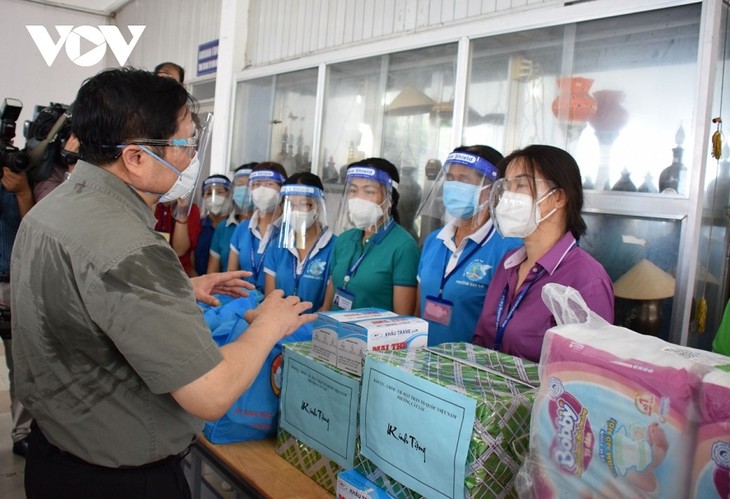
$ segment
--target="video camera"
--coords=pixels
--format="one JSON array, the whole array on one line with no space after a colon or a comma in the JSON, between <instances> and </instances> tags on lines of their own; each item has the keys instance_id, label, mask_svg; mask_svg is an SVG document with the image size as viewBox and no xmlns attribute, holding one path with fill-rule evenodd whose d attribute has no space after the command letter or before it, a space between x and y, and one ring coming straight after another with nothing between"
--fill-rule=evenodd
<instances>
[{"instance_id":1,"label":"video camera","mask_svg":"<svg viewBox=\"0 0 730 499\"><path fill-rule=\"evenodd\" d=\"M61 153L63 147L71 132L71 122L72 106L51 102L48 106L36 105L33 120L25 122L24 133L26 140L25 151L30 158L31 168L28 173L28 178L32 183L36 183L49 177L54 165L66 166Z\"/></svg>"},{"instance_id":2,"label":"video camera","mask_svg":"<svg viewBox=\"0 0 730 499\"><path fill-rule=\"evenodd\" d=\"M22 109L22 101L12 98L5 98L0 108L0 167L7 166L13 171L17 173L27 171L31 165L29 156L18 148L13 146L11 142L15 136L16 123ZM2 169L0 168L0 177L2 177Z\"/></svg>"}]
</instances>

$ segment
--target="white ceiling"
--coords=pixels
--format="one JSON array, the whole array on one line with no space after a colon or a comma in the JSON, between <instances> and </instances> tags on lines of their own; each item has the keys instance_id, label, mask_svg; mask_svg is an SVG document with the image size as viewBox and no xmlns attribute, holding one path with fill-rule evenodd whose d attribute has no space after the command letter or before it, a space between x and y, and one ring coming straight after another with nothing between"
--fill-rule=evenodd
<instances>
[{"instance_id":1,"label":"white ceiling","mask_svg":"<svg viewBox=\"0 0 730 499\"><path fill-rule=\"evenodd\" d=\"M24 0L28 2L66 9L100 15L108 16L117 11L132 0Z\"/></svg>"}]
</instances>

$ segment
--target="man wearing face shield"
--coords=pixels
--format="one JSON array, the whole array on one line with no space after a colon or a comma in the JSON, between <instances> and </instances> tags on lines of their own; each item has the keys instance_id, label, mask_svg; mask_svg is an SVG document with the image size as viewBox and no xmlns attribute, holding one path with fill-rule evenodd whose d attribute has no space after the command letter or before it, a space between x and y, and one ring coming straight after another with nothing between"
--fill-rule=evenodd
<instances>
[{"instance_id":1,"label":"man wearing face shield","mask_svg":"<svg viewBox=\"0 0 730 499\"><path fill-rule=\"evenodd\" d=\"M201 189L202 198L201 205L201 231L194 252L194 268L197 275L206 274L208 269L210 249L214 233L218 225L227 218L228 214L231 210L229 193L231 186L231 181L224 175L211 175L203 181Z\"/></svg>"},{"instance_id":2,"label":"man wearing face shield","mask_svg":"<svg viewBox=\"0 0 730 499\"><path fill-rule=\"evenodd\" d=\"M399 174L395 166L387 160L380 158L367 158L348 166L344 191L340 204L337 222L338 231L343 231L337 239L334 249L331 277L325 300L325 308L331 305L333 310L375 307L406 315L412 314L416 301L416 276L419 258L419 251L415 239L399 224L397 211Z\"/></svg>"},{"instance_id":3,"label":"man wearing face shield","mask_svg":"<svg viewBox=\"0 0 730 499\"><path fill-rule=\"evenodd\" d=\"M284 182L281 192L282 206L282 217L281 228L275 245L267 252L264 265L265 277L265 295L276 289L282 289L286 295L297 295L302 299L313 303L313 311L317 311L322 307L329 278L332 250L336 239L327 225L327 215L324 200L323 184L317 175L307 172L300 172L293 175Z\"/></svg>"},{"instance_id":4,"label":"man wearing face shield","mask_svg":"<svg viewBox=\"0 0 730 499\"><path fill-rule=\"evenodd\" d=\"M433 186L419 209L417 216L436 218L446 211L445 227L428 235L423 247L418 272L418 300L415 314L429 321L429 345L436 345L444 342L471 341L487 290L499 262L507 251L522 245L521 239L503 237L495 230L488 211L489 192L498 175L497 164L503 156L490 146L457 147L447 158Z\"/></svg>"},{"instance_id":5,"label":"man wearing face shield","mask_svg":"<svg viewBox=\"0 0 730 499\"><path fill-rule=\"evenodd\" d=\"M270 242L276 239L279 230L281 210L279 199L279 194L282 184L287 178L286 172L281 164L273 162L262 162L254 167L249 177L248 187L254 209L253 215L250 219L243 222L236 228L231 239L228 266L229 271L242 269L251 272L251 277L247 280L254 284L261 298L263 297L265 282L265 274L263 270L265 255Z\"/></svg>"},{"instance_id":6,"label":"man wearing face shield","mask_svg":"<svg viewBox=\"0 0 730 499\"><path fill-rule=\"evenodd\" d=\"M16 394L34 417L26 459L25 480L27 498L50 497L191 497L180 461L203 426L201 421L218 419L251 384L275 343L316 316L300 314L312 305L276 291L246 317L250 325L243 337L219 349L213 341L195 299L215 304L214 292L244 296L246 272L207 275L189 279L168 243L154 229L153 205L165 199L184 206L193 193L209 127L196 131L191 116L192 98L179 83L134 68L108 69L87 80L78 91L72 129L81 144L81 158L69 179L48 195L40 208L30 210L20 224L11 263Z\"/></svg>"},{"instance_id":7,"label":"man wearing face shield","mask_svg":"<svg viewBox=\"0 0 730 499\"><path fill-rule=\"evenodd\" d=\"M250 218L253 211L253 205L248 189L248 182L252 167L258 163L247 163L237 168L234 172L231 188L228 193L229 197L230 214L223 223L219 223L214 232L211 243L208 261L207 273L219 272L222 267L227 267L229 256L231 239L239 223Z\"/></svg>"}]
</instances>

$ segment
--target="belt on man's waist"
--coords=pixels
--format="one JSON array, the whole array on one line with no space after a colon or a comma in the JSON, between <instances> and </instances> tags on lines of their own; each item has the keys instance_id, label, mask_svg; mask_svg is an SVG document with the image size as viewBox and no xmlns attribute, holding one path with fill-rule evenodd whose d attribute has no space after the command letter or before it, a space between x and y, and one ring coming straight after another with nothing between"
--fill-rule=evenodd
<instances>
[{"instance_id":1,"label":"belt on man's waist","mask_svg":"<svg viewBox=\"0 0 730 499\"><path fill-rule=\"evenodd\" d=\"M157 461L135 466L120 466L117 468L112 468L88 462L80 458L73 454L59 448L47 440L45 436L35 420L31 424L31 430L36 430L38 435L47 446L65 459L80 464L84 464L90 466L112 469L142 469L158 467L172 462L181 460L186 457L190 450L189 446L179 453L174 455L171 455Z\"/></svg>"}]
</instances>

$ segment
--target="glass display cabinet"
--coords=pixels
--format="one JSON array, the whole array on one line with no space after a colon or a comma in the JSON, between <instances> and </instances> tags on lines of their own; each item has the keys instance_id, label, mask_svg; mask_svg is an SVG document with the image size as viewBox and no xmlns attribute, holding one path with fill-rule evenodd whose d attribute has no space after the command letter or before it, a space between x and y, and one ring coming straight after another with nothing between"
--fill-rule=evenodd
<instances>
[{"instance_id":1,"label":"glass display cabinet","mask_svg":"<svg viewBox=\"0 0 730 499\"><path fill-rule=\"evenodd\" d=\"M431 41L414 49L395 39L370 51L348 47L309 59L310 68L281 72L286 63L272 66L272 74L264 76L265 68L239 74L231 151L233 162L267 159L287 161L287 170L310 169L325 181L330 221L335 219L346 164L370 156L383 156L399 167L402 223L420 242L439 225L421 223L416 216L417 205L430 188L447 154L457 145L488 144L506 153L533 143L551 144L571 151L581 168L585 195L584 211L589 231L580 244L603 264L621 292L627 281L642 284L627 286L642 291L618 297L616 323L679 343L708 349L728 298L728 253L727 226L730 210L730 148L719 162L709 157L710 117L728 112L725 71L727 7L723 2L641 2L644 7L614 11L610 2L555 8L550 19L523 21L516 12L507 16L507 24L494 22L455 37L453 31L434 29ZM702 298L709 305L704 334L694 314Z\"/></svg>"},{"instance_id":2,"label":"glass display cabinet","mask_svg":"<svg viewBox=\"0 0 730 499\"><path fill-rule=\"evenodd\" d=\"M235 99L236 111L231 142L231 157L232 167L248 162L275 161L282 164L289 175L299 171L310 171L312 142L314 134L315 108L315 98L317 86L317 69L309 69L239 82L237 86Z\"/></svg>"}]
</instances>

